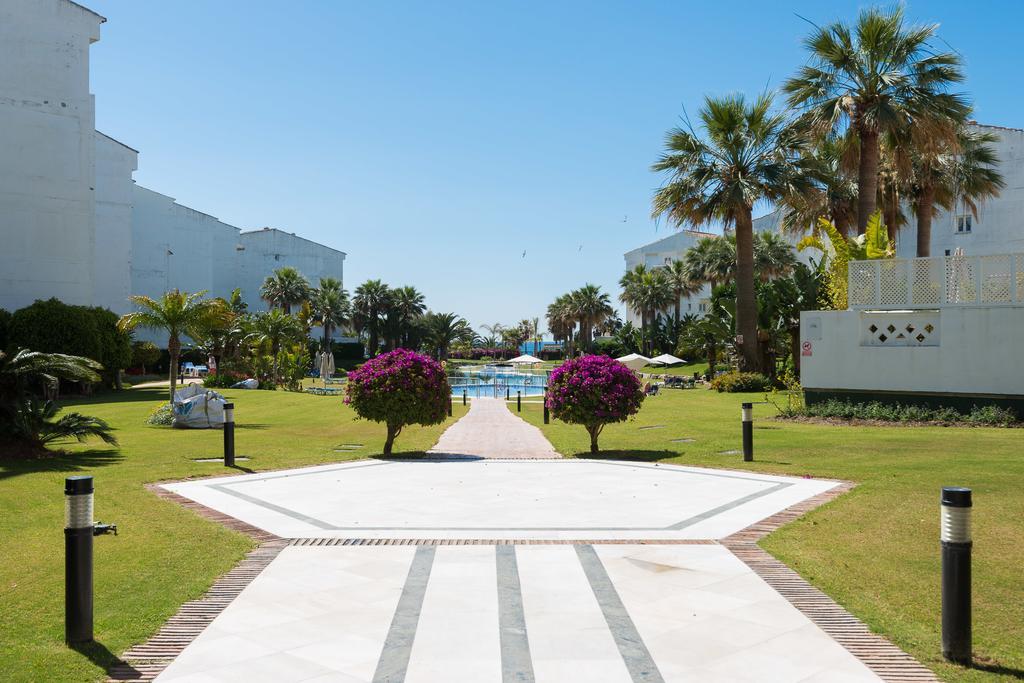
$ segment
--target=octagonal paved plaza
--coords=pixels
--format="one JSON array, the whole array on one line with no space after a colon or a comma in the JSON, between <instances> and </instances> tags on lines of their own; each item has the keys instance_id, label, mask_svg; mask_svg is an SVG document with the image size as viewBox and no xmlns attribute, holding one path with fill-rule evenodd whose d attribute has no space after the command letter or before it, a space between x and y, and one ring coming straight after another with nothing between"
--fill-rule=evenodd
<instances>
[{"instance_id":1,"label":"octagonal paved plaza","mask_svg":"<svg viewBox=\"0 0 1024 683\"><path fill-rule=\"evenodd\" d=\"M245 578L224 577L229 597L212 610L202 601L138 651L139 662L173 643L190 642L177 657L155 665L162 683L211 683L240 681L366 683L639 683L739 681L822 683L883 680L875 672L896 672L884 680L934 680L917 663L879 638L752 544L749 528L770 517L792 519L792 508L843 486L840 482L773 476L758 473L619 461L560 459L541 434L497 403L481 401L433 451L450 455L417 460L368 460L291 470L164 484L166 491L278 537L256 568L239 567ZM790 599L813 607L801 612Z\"/></svg>"},{"instance_id":2,"label":"octagonal paved plaza","mask_svg":"<svg viewBox=\"0 0 1024 683\"><path fill-rule=\"evenodd\" d=\"M662 540L722 538L805 499L833 488L836 482L677 466L590 460L443 460L397 461L370 460L351 463L165 485L168 490L282 537L356 537L393 538Z\"/></svg>"}]
</instances>

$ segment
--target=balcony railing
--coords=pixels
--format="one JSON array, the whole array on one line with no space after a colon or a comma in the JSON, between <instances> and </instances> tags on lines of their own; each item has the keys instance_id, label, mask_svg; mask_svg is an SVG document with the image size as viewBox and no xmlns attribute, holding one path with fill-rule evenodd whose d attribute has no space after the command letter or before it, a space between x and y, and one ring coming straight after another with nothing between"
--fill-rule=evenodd
<instances>
[{"instance_id":1,"label":"balcony railing","mask_svg":"<svg viewBox=\"0 0 1024 683\"><path fill-rule=\"evenodd\" d=\"M1024 254L999 254L976 256L954 256L902 259L884 259L850 262L848 272L848 305L850 309L905 309L989 305L1024 305Z\"/></svg>"}]
</instances>

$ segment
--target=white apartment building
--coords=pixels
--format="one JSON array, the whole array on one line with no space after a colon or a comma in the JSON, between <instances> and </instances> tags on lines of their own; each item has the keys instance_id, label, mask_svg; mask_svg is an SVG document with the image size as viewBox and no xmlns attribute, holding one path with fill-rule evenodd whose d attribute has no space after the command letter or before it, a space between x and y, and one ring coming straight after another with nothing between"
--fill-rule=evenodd
<instances>
[{"instance_id":1,"label":"white apartment building","mask_svg":"<svg viewBox=\"0 0 1024 683\"><path fill-rule=\"evenodd\" d=\"M266 307L257 294L262 281L277 268L293 265L315 285L320 277L343 279L345 253L271 227L246 231L176 202L173 198L136 184L132 176L138 165L138 151L95 129L93 96L89 93L89 47L99 39L103 17L70 0L0 0L0 307L12 311L40 299L55 297L67 303L104 306L120 314L130 310L129 294L157 296L170 289L208 290L210 295L227 297L238 286L252 311Z\"/></svg>"}]
</instances>

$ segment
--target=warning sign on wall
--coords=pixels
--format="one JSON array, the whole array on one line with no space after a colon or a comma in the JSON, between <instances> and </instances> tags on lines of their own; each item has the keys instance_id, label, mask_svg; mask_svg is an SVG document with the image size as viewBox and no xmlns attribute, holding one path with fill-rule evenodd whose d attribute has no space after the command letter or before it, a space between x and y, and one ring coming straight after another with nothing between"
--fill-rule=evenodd
<instances>
[{"instance_id":1,"label":"warning sign on wall","mask_svg":"<svg viewBox=\"0 0 1024 683\"><path fill-rule=\"evenodd\" d=\"M802 344L802 348L801 355L804 356L812 356L813 352L812 341L804 341Z\"/></svg>"}]
</instances>

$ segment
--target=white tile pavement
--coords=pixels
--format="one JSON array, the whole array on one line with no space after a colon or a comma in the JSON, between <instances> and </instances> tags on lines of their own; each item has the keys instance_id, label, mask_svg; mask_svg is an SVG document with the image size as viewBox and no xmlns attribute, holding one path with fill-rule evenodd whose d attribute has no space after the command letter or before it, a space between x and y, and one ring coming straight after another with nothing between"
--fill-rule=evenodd
<instances>
[{"instance_id":1,"label":"white tile pavement","mask_svg":"<svg viewBox=\"0 0 1024 683\"><path fill-rule=\"evenodd\" d=\"M597 460L563 460L391 461L371 460L350 463L168 484L164 488L282 537L461 538L466 539L647 539L660 540L722 538L801 501L835 487L837 482L680 466Z\"/></svg>"},{"instance_id":2,"label":"white tile pavement","mask_svg":"<svg viewBox=\"0 0 1024 683\"><path fill-rule=\"evenodd\" d=\"M880 680L723 547L716 545L587 545L614 589L612 598L601 592L574 545L513 546L520 591L511 594L498 590L498 552L495 545L430 547L429 577L420 596L410 604L419 609L418 619L412 620L407 664L385 678L376 678L386 642L396 629L395 615L417 552L424 560L424 547L400 546L287 547L158 679L162 683L218 683L227 681L425 683L532 681L539 683L660 681L863 682ZM622 616L613 614L616 599L651 663L642 678L635 677L643 663L621 654ZM499 612L515 602L520 597L523 621L522 642L500 638ZM521 663L517 669L502 671L508 661Z\"/></svg>"}]
</instances>

